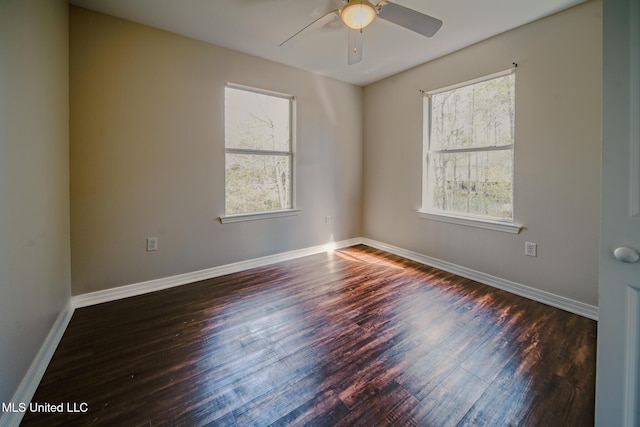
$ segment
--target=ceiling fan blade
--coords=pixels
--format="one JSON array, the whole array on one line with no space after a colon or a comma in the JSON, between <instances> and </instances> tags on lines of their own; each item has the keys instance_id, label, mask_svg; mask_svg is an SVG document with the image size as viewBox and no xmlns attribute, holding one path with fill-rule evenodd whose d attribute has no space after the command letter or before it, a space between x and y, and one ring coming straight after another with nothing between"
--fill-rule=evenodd
<instances>
[{"instance_id":1,"label":"ceiling fan blade","mask_svg":"<svg viewBox=\"0 0 640 427\"><path fill-rule=\"evenodd\" d=\"M423 35L427 37L431 37L439 30L443 23L441 20L397 4L387 1L382 1L377 5L380 9L378 15L381 18Z\"/></svg>"},{"instance_id":2,"label":"ceiling fan blade","mask_svg":"<svg viewBox=\"0 0 640 427\"><path fill-rule=\"evenodd\" d=\"M339 17L340 9L336 9L329 12L317 19L312 22L288 38L279 45L280 47L295 37L304 32L310 31L321 27L325 25L331 21Z\"/></svg>"},{"instance_id":3,"label":"ceiling fan blade","mask_svg":"<svg viewBox=\"0 0 640 427\"><path fill-rule=\"evenodd\" d=\"M363 36L361 30L349 29L348 40L348 57L347 59L348 65L352 65L361 61L363 56Z\"/></svg>"}]
</instances>

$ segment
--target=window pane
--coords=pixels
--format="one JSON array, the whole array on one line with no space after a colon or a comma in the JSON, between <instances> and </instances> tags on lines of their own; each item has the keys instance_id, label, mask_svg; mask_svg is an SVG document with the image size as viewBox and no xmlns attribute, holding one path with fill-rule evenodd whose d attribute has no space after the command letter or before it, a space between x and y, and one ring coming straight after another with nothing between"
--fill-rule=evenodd
<instances>
[{"instance_id":1,"label":"window pane","mask_svg":"<svg viewBox=\"0 0 640 427\"><path fill-rule=\"evenodd\" d=\"M513 144L514 139L515 106L514 73L501 77L431 95L431 121L430 150L497 146Z\"/></svg>"},{"instance_id":2,"label":"window pane","mask_svg":"<svg viewBox=\"0 0 640 427\"><path fill-rule=\"evenodd\" d=\"M287 155L270 155L236 154L226 153L226 214L234 214L288 209L292 207L291 194L291 157Z\"/></svg>"},{"instance_id":3,"label":"window pane","mask_svg":"<svg viewBox=\"0 0 640 427\"><path fill-rule=\"evenodd\" d=\"M276 151L290 151L290 99L236 88L226 87L225 92L225 144L227 148L254 149Z\"/></svg>"},{"instance_id":4,"label":"window pane","mask_svg":"<svg viewBox=\"0 0 640 427\"><path fill-rule=\"evenodd\" d=\"M505 219L512 219L512 176L513 150L501 150L497 151L461 153L431 154L431 179L433 183L431 197L432 207L437 210L447 211Z\"/></svg>"}]
</instances>

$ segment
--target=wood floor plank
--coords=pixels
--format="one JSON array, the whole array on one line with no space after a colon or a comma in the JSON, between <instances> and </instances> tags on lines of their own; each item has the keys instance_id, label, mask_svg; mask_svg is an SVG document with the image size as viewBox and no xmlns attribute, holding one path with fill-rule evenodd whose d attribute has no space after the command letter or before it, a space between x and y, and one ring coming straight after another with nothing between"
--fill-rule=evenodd
<instances>
[{"instance_id":1,"label":"wood floor plank","mask_svg":"<svg viewBox=\"0 0 640 427\"><path fill-rule=\"evenodd\" d=\"M593 425L595 378L596 322L369 247L360 245L324 254L311 256L113 302L77 309L34 396L33 402L66 403L87 403L88 413L26 413L22 426L90 425L247 426L502 426L506 425L582 427Z\"/></svg>"},{"instance_id":2,"label":"wood floor plank","mask_svg":"<svg viewBox=\"0 0 640 427\"><path fill-rule=\"evenodd\" d=\"M466 371L462 369L451 370L449 375L433 389L430 393L426 395L414 409L414 417L419 419L419 425L424 425L448 427L456 427L476 401L483 393L487 386L485 382Z\"/></svg>"}]
</instances>

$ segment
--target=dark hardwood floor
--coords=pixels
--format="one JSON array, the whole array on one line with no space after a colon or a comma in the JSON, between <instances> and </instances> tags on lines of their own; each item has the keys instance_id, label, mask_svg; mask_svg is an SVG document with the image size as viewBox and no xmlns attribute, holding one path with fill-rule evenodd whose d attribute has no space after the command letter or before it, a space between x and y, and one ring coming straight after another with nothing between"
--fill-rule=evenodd
<instances>
[{"instance_id":1,"label":"dark hardwood floor","mask_svg":"<svg viewBox=\"0 0 640 427\"><path fill-rule=\"evenodd\" d=\"M330 253L316 255L140 296L76 310L32 402L72 405L87 412L65 413L26 413L22 426L87 425L122 426L263 426L274 425L319 426L593 426L595 373L596 322L362 245Z\"/></svg>"}]
</instances>

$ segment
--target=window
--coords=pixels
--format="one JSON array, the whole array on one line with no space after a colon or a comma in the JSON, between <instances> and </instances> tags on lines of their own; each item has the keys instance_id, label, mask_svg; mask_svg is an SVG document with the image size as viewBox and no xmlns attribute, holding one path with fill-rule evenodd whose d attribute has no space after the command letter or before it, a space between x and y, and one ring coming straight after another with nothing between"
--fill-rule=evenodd
<instances>
[{"instance_id":1,"label":"window","mask_svg":"<svg viewBox=\"0 0 640 427\"><path fill-rule=\"evenodd\" d=\"M513 224L513 167L515 120L515 75L512 70L480 79L426 93L424 99L424 150L426 154L423 177L423 196L422 217L453 222L451 218L462 218L461 223L496 223Z\"/></svg>"},{"instance_id":2,"label":"window","mask_svg":"<svg viewBox=\"0 0 640 427\"><path fill-rule=\"evenodd\" d=\"M293 130L294 100L292 96L285 95L238 86L227 85L225 90L225 217L252 214L293 210Z\"/></svg>"}]
</instances>

